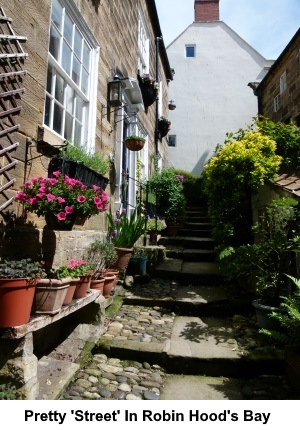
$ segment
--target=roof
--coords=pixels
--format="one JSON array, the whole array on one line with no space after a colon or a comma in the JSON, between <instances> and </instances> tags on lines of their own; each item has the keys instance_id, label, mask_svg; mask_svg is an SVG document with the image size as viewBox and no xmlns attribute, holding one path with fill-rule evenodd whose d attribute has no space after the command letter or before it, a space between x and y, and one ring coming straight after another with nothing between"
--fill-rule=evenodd
<instances>
[{"instance_id":1,"label":"roof","mask_svg":"<svg viewBox=\"0 0 300 430\"><path fill-rule=\"evenodd\" d=\"M268 72L265 76L261 81L258 86L257 85L256 91L260 89L261 87L271 74L275 71L277 67L281 62L293 44L297 39L299 36L300 38L300 27L287 45L277 59L270 68Z\"/></svg>"},{"instance_id":2,"label":"roof","mask_svg":"<svg viewBox=\"0 0 300 430\"><path fill-rule=\"evenodd\" d=\"M283 174L277 178L274 182L274 186L275 185L290 193L294 196L300 198L300 177L295 175Z\"/></svg>"},{"instance_id":3,"label":"roof","mask_svg":"<svg viewBox=\"0 0 300 430\"><path fill-rule=\"evenodd\" d=\"M160 38L159 49L160 54L162 59L163 66L166 74L166 79L169 80L173 80L173 72L170 66L169 60L167 54L161 30L155 2L155 0L146 0L148 6L149 12L153 26L154 31L156 38Z\"/></svg>"}]
</instances>

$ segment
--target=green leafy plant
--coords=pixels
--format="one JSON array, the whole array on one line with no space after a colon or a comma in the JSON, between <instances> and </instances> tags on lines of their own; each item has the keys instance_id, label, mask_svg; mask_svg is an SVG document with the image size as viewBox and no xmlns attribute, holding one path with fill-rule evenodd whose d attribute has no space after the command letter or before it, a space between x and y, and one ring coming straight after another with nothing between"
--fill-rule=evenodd
<instances>
[{"instance_id":1,"label":"green leafy plant","mask_svg":"<svg viewBox=\"0 0 300 430\"><path fill-rule=\"evenodd\" d=\"M0 387L0 400L17 400L18 398L17 392L17 388L13 385L10 383L6 383L8 384L1 384Z\"/></svg>"},{"instance_id":2,"label":"green leafy plant","mask_svg":"<svg viewBox=\"0 0 300 430\"><path fill-rule=\"evenodd\" d=\"M40 262L34 261L28 258L29 259L11 260L5 260L0 262L0 278L25 278L32 279L40 277L44 274L43 266Z\"/></svg>"},{"instance_id":3,"label":"green leafy plant","mask_svg":"<svg viewBox=\"0 0 300 430\"><path fill-rule=\"evenodd\" d=\"M182 182L183 188L183 192L187 202L187 204L192 205L207 205L207 200L206 196L203 191L203 180L202 175L196 175L184 170L179 169L175 169L175 173L184 177L183 184Z\"/></svg>"},{"instance_id":4,"label":"green leafy plant","mask_svg":"<svg viewBox=\"0 0 300 430\"><path fill-rule=\"evenodd\" d=\"M150 178L149 183L150 191L156 196L156 203L158 206L159 215L163 216L167 222L172 222L177 221L178 217L183 216L185 213L186 200L184 196L182 183L176 175L175 169L169 168L170 169L157 170L154 175Z\"/></svg>"},{"instance_id":5,"label":"green leafy plant","mask_svg":"<svg viewBox=\"0 0 300 430\"><path fill-rule=\"evenodd\" d=\"M103 241L97 240L92 243L88 251L88 260L92 268L94 273L93 277L97 276L97 274L105 269L112 267L117 260L117 254L113 243L107 241Z\"/></svg>"},{"instance_id":6,"label":"green leafy plant","mask_svg":"<svg viewBox=\"0 0 300 430\"><path fill-rule=\"evenodd\" d=\"M295 291L289 296L282 296L282 301L279 307L285 311L283 312L273 312L269 315L278 321L280 325L283 329L283 332L281 332L274 330L261 329L259 332L269 337L277 342L284 344L289 344L293 345L300 346L300 280L290 275L286 275L291 279L295 286Z\"/></svg>"},{"instance_id":7,"label":"green leafy plant","mask_svg":"<svg viewBox=\"0 0 300 430\"><path fill-rule=\"evenodd\" d=\"M121 212L117 210L114 215L111 210L107 213L108 225L108 234L110 239L113 243L115 247L128 248L132 248L137 241L145 231L145 217L138 213L138 208L135 208L128 217L125 208Z\"/></svg>"},{"instance_id":8,"label":"green leafy plant","mask_svg":"<svg viewBox=\"0 0 300 430\"><path fill-rule=\"evenodd\" d=\"M276 142L258 132L248 132L241 136L241 140L226 141L224 146L213 156L205 167L203 176L204 184L204 191L207 197L209 214L213 225L213 237L221 247L246 245L253 242L252 227L253 223L252 216L251 193L256 192L260 185L272 180L276 177L281 161L281 157L275 154Z\"/></svg>"},{"instance_id":9,"label":"green leafy plant","mask_svg":"<svg viewBox=\"0 0 300 430\"><path fill-rule=\"evenodd\" d=\"M166 224L165 220L158 217L148 217L147 223L146 226L147 231L153 230L156 231L161 231L165 229L167 227Z\"/></svg>"},{"instance_id":10,"label":"green leafy plant","mask_svg":"<svg viewBox=\"0 0 300 430\"><path fill-rule=\"evenodd\" d=\"M57 275L58 279L64 278L66 277L70 277L74 279L79 277L81 276L92 275L93 271L93 268L89 262L85 260L78 260L72 259L68 264L57 269Z\"/></svg>"},{"instance_id":11,"label":"green leafy plant","mask_svg":"<svg viewBox=\"0 0 300 430\"><path fill-rule=\"evenodd\" d=\"M124 140L125 141L134 139L141 140L144 142L146 141L146 139L140 136L134 135L129 135L131 136L127 136Z\"/></svg>"},{"instance_id":12,"label":"green leafy plant","mask_svg":"<svg viewBox=\"0 0 300 430\"><path fill-rule=\"evenodd\" d=\"M75 145L69 143L66 149L62 150L58 155L59 158L63 158L67 160L82 162L86 166L103 175L107 174L110 168L110 164L109 159L104 157L103 154L86 152L86 150L82 147Z\"/></svg>"}]
</instances>

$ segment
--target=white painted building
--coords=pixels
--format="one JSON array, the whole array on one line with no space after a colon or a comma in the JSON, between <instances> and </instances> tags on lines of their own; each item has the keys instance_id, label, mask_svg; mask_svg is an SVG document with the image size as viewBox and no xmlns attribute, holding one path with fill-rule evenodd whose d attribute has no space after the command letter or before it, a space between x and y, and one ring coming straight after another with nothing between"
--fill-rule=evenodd
<instances>
[{"instance_id":1,"label":"white painted building","mask_svg":"<svg viewBox=\"0 0 300 430\"><path fill-rule=\"evenodd\" d=\"M170 111L171 129L169 135L169 165L197 174L203 171L204 166L213 154L217 144L221 144L225 141L227 132L234 132L251 123L258 110L257 100L248 84L252 82L259 82L265 75L273 61L267 60L223 22L219 20L219 0L195 0L195 21L167 47L167 52L171 66L175 71L174 81L170 83L169 96L176 104L176 110Z\"/></svg>"}]
</instances>

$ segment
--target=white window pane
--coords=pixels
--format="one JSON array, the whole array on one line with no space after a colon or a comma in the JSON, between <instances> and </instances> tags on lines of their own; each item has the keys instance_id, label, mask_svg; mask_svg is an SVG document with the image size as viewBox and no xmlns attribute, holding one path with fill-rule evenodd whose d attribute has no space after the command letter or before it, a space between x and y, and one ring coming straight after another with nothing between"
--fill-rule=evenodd
<instances>
[{"instance_id":1,"label":"white window pane","mask_svg":"<svg viewBox=\"0 0 300 430\"><path fill-rule=\"evenodd\" d=\"M70 49L64 41L63 45L62 64L63 69L67 72L68 75L70 75L71 69L71 51Z\"/></svg>"},{"instance_id":2,"label":"white window pane","mask_svg":"<svg viewBox=\"0 0 300 430\"><path fill-rule=\"evenodd\" d=\"M72 131L73 117L68 113L66 113L65 118L65 123L64 138L67 139L72 139Z\"/></svg>"},{"instance_id":3,"label":"white window pane","mask_svg":"<svg viewBox=\"0 0 300 430\"><path fill-rule=\"evenodd\" d=\"M80 60L81 60L82 41L82 37L77 28L76 27L75 32L74 47L74 51Z\"/></svg>"},{"instance_id":4,"label":"white window pane","mask_svg":"<svg viewBox=\"0 0 300 430\"><path fill-rule=\"evenodd\" d=\"M63 110L60 106L55 103L54 105L54 109L53 126L53 130L57 132L59 134L61 134L62 121L63 115Z\"/></svg>"},{"instance_id":5,"label":"white window pane","mask_svg":"<svg viewBox=\"0 0 300 430\"><path fill-rule=\"evenodd\" d=\"M57 61L59 60L59 52L60 40L60 36L56 29L52 26L51 25L50 34L50 39L49 50L50 52Z\"/></svg>"},{"instance_id":6,"label":"white window pane","mask_svg":"<svg viewBox=\"0 0 300 430\"><path fill-rule=\"evenodd\" d=\"M76 57L73 56L73 66L72 75L72 79L79 87L80 83L80 64Z\"/></svg>"},{"instance_id":7,"label":"white window pane","mask_svg":"<svg viewBox=\"0 0 300 430\"><path fill-rule=\"evenodd\" d=\"M83 92L83 93L87 95L88 94L88 90L89 76L85 69L83 67L82 70L82 74L81 89Z\"/></svg>"},{"instance_id":8,"label":"white window pane","mask_svg":"<svg viewBox=\"0 0 300 430\"><path fill-rule=\"evenodd\" d=\"M84 44L83 51L83 55L82 62L85 67L89 72L90 69L90 50L87 44L85 42Z\"/></svg>"},{"instance_id":9,"label":"white window pane","mask_svg":"<svg viewBox=\"0 0 300 430\"><path fill-rule=\"evenodd\" d=\"M64 101L64 82L63 78L59 75L56 76L55 94L55 99L61 103L62 105Z\"/></svg>"},{"instance_id":10,"label":"white window pane","mask_svg":"<svg viewBox=\"0 0 300 430\"><path fill-rule=\"evenodd\" d=\"M45 125L50 126L50 114L51 102L51 98L50 100L49 96L46 96L45 106L44 121Z\"/></svg>"},{"instance_id":11,"label":"white window pane","mask_svg":"<svg viewBox=\"0 0 300 430\"><path fill-rule=\"evenodd\" d=\"M73 114L74 102L74 90L68 85L67 84L66 91L66 107L67 111Z\"/></svg>"},{"instance_id":12,"label":"white window pane","mask_svg":"<svg viewBox=\"0 0 300 430\"><path fill-rule=\"evenodd\" d=\"M71 20L68 16L69 15L65 15L64 28L64 37L70 46L72 46L72 40L73 28L73 24Z\"/></svg>"},{"instance_id":13,"label":"white window pane","mask_svg":"<svg viewBox=\"0 0 300 430\"><path fill-rule=\"evenodd\" d=\"M81 144L82 134L82 128L81 124L79 124L76 120L75 122L74 139L75 145L76 143Z\"/></svg>"},{"instance_id":14,"label":"white window pane","mask_svg":"<svg viewBox=\"0 0 300 430\"><path fill-rule=\"evenodd\" d=\"M76 103L76 114L75 114L77 119L81 122L82 120L82 115L84 103L83 100L78 97L77 96Z\"/></svg>"},{"instance_id":15,"label":"white window pane","mask_svg":"<svg viewBox=\"0 0 300 430\"><path fill-rule=\"evenodd\" d=\"M60 31L61 31L62 27L62 8L58 0L53 0L52 7L52 11L51 18L52 20Z\"/></svg>"}]
</instances>

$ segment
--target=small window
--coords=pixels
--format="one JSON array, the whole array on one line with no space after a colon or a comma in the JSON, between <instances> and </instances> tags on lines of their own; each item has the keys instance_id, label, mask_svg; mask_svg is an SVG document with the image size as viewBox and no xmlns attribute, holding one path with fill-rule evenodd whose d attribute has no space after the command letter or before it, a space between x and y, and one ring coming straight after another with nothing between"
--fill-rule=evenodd
<instances>
[{"instance_id":1,"label":"small window","mask_svg":"<svg viewBox=\"0 0 300 430\"><path fill-rule=\"evenodd\" d=\"M168 146L171 147L176 147L176 135L169 135L168 138Z\"/></svg>"},{"instance_id":2,"label":"small window","mask_svg":"<svg viewBox=\"0 0 300 430\"><path fill-rule=\"evenodd\" d=\"M280 96L281 95L277 94L274 99L274 112L277 112L279 110L280 106Z\"/></svg>"},{"instance_id":3,"label":"small window","mask_svg":"<svg viewBox=\"0 0 300 430\"><path fill-rule=\"evenodd\" d=\"M195 46L193 45L189 45L187 46L186 47L186 57L189 58L195 57Z\"/></svg>"},{"instance_id":4,"label":"small window","mask_svg":"<svg viewBox=\"0 0 300 430\"><path fill-rule=\"evenodd\" d=\"M285 71L280 78L280 94L282 94L287 88L287 76Z\"/></svg>"}]
</instances>

